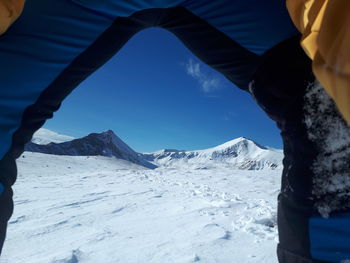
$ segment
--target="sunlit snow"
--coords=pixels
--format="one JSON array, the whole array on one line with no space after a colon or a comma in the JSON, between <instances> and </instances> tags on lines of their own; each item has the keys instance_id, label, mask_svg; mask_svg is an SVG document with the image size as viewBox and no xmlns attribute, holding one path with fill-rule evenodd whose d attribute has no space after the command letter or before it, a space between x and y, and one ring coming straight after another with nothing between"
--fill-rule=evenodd
<instances>
[{"instance_id":1,"label":"sunlit snow","mask_svg":"<svg viewBox=\"0 0 350 263\"><path fill-rule=\"evenodd\" d=\"M276 199L278 193L281 169L255 171L235 170L226 166L209 168L200 166L159 168L151 170L126 161L105 157L59 156L25 152L18 162L19 168L18 180L14 188L15 212L9 223L7 241L4 248L1 263L108 263L121 262L125 263L142 262L163 263L167 262L183 263L187 262L220 263L238 262L243 263L276 263L275 249L277 242L276 217Z\"/></svg>"}]
</instances>

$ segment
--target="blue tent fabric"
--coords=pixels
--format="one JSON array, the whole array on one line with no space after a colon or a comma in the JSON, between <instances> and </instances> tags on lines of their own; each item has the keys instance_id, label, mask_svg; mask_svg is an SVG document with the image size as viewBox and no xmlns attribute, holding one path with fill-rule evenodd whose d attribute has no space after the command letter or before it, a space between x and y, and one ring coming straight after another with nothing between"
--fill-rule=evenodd
<instances>
[{"instance_id":1,"label":"blue tent fabric","mask_svg":"<svg viewBox=\"0 0 350 263\"><path fill-rule=\"evenodd\" d=\"M206 21L213 26L218 29L250 51L260 55L273 46L298 33L290 19L284 1L274 0L266 0L262 1L252 0L236 1L238 0L221 0L217 1L207 0L162 0L145 0L121 1L109 0L105 1L87 0L73 0L77 3L85 7L111 17L124 16L128 16L137 11L150 8L168 8L178 6L184 7Z\"/></svg>"},{"instance_id":2,"label":"blue tent fabric","mask_svg":"<svg viewBox=\"0 0 350 263\"><path fill-rule=\"evenodd\" d=\"M226 0L222 1L203 0L205 1L189 0L181 4L198 16L204 18L207 22L220 30L228 36L236 41L246 49L256 54L261 55L273 46L298 33L291 22L287 11L285 7L285 2L272 0L264 1L249 0L239 1Z\"/></svg>"},{"instance_id":3,"label":"blue tent fabric","mask_svg":"<svg viewBox=\"0 0 350 263\"><path fill-rule=\"evenodd\" d=\"M319 216L310 218L309 226L311 245L311 252L314 258L324 261L331 262L339 262L345 259L350 259L350 213L337 213L339 214L332 215L328 218L324 218Z\"/></svg>"},{"instance_id":4,"label":"blue tent fabric","mask_svg":"<svg viewBox=\"0 0 350 263\"><path fill-rule=\"evenodd\" d=\"M86 49L101 34L112 24L116 17L128 16L137 11L149 8L169 7L180 5L185 7L252 52L260 54L280 42L296 34L296 30L292 24L282 1L270 0L261 2L256 0L238 1L168 1L130 1L56 0L47 1L43 0L31 0L26 5L21 17L6 34L1 37L0 46L0 60L7 65L1 67L0 76L1 83L0 96L0 110L1 114L0 119L0 137L2 141L0 145L0 159L9 150L12 136L19 126L24 109L35 102L43 91L73 59ZM18 72L22 74L18 79ZM15 87L9 90L8 86Z\"/></svg>"},{"instance_id":5,"label":"blue tent fabric","mask_svg":"<svg viewBox=\"0 0 350 263\"><path fill-rule=\"evenodd\" d=\"M49 1L31 0L26 6L20 19L0 38L0 62L5 64L1 65L0 76L0 136L1 140L0 147L0 158L2 158L9 149L12 142L12 136L21 123L22 115L26 107L34 103L51 82L66 68L76 56L87 48L102 32L112 24L113 20L85 9L68 0L55 0Z\"/></svg>"}]
</instances>

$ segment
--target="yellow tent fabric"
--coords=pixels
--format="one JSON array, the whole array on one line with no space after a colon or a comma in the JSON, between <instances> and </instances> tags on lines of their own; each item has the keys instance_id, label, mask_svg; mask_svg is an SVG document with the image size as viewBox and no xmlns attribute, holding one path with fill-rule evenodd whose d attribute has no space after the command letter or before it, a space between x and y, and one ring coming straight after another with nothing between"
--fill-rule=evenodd
<instances>
[{"instance_id":1,"label":"yellow tent fabric","mask_svg":"<svg viewBox=\"0 0 350 263\"><path fill-rule=\"evenodd\" d=\"M25 0L0 0L0 34L3 34L8 28L20 15L23 9Z\"/></svg>"},{"instance_id":2,"label":"yellow tent fabric","mask_svg":"<svg viewBox=\"0 0 350 263\"><path fill-rule=\"evenodd\" d=\"M303 35L301 43L308 56L313 60L313 70L317 78L333 99L349 125L350 123L350 0L287 0L287 7L294 23Z\"/></svg>"}]
</instances>

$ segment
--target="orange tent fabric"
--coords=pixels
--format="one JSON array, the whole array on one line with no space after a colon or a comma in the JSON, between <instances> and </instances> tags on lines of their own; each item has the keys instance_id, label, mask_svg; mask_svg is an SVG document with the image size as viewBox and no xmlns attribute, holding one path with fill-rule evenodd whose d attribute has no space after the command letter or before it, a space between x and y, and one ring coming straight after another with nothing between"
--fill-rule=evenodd
<instances>
[{"instance_id":1,"label":"orange tent fabric","mask_svg":"<svg viewBox=\"0 0 350 263\"><path fill-rule=\"evenodd\" d=\"M24 6L25 0L0 0L0 34L3 34L9 27L20 15L22 11Z\"/></svg>"},{"instance_id":2,"label":"orange tent fabric","mask_svg":"<svg viewBox=\"0 0 350 263\"><path fill-rule=\"evenodd\" d=\"M350 123L350 1L346 0L287 0L287 7L294 23L303 35L301 44L308 55L313 61L313 70L317 78L333 99L349 125Z\"/></svg>"}]
</instances>

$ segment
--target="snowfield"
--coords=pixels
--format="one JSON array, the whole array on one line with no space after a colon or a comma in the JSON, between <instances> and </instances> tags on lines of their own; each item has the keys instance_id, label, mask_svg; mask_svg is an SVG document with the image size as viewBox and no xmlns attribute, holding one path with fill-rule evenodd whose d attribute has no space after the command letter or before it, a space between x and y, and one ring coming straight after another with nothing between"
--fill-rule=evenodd
<instances>
[{"instance_id":1,"label":"snowfield","mask_svg":"<svg viewBox=\"0 0 350 263\"><path fill-rule=\"evenodd\" d=\"M192 262L213 263L277 263L275 253L277 241L276 214L276 199L279 191L281 170L235 170L225 165L211 168L202 165L186 167L148 169L126 161L108 157L59 156L26 152L18 161L19 171L18 179L14 188L15 211L9 223L8 234L1 261L3 263L110 263L118 262L129 263L188 263Z\"/></svg>"}]
</instances>

